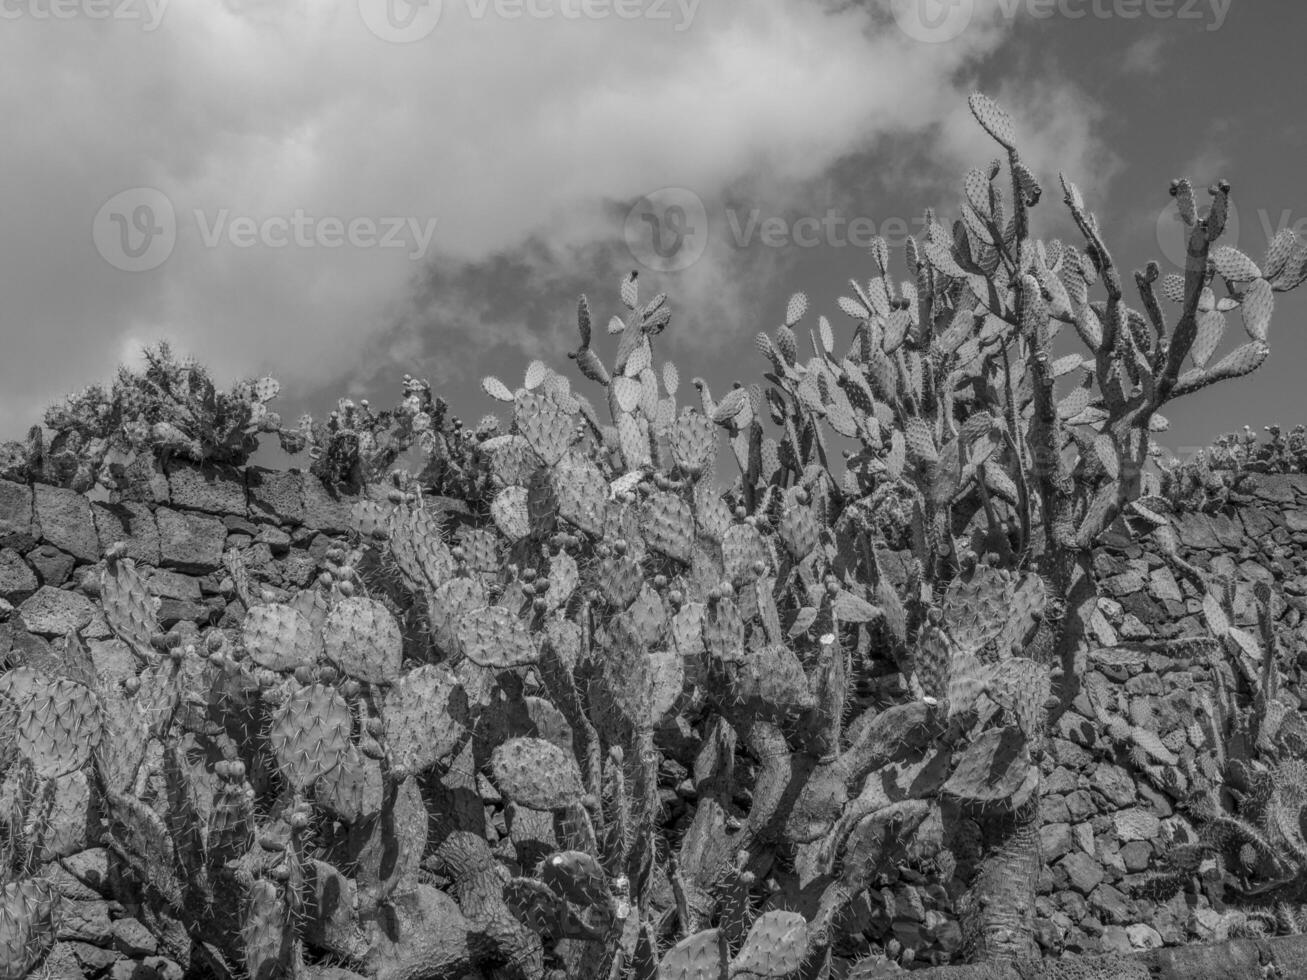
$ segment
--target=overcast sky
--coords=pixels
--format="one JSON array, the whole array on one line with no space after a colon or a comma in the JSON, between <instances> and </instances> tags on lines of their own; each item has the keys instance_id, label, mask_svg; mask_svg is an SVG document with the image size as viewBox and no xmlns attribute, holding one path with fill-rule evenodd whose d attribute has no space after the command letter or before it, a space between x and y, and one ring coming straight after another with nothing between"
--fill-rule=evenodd
<instances>
[{"instance_id":1,"label":"overcast sky","mask_svg":"<svg viewBox=\"0 0 1307 980\"><path fill-rule=\"evenodd\" d=\"M566 368L577 293L587 292L602 319L617 311L617 279L640 267L646 295L667 290L675 317L659 352L722 387L761 373L751 336L780 322L789 293L800 290L846 334L852 325L835 304L849 277L873 274L863 242L874 231L900 244L930 204L951 221L965 169L988 162L996 148L969 119L965 94L980 87L1018 118L1021 146L1048 191L1037 212L1043 234L1073 236L1060 210L1059 169L1079 182L1127 273L1150 258L1175 262L1179 236L1165 211L1171 178L1231 179L1239 218L1228 240L1260 259L1269 234L1286 225L1307 231L1307 147L1300 62L1307 11L1302 3L1204 0L424 0L8 0L0 8L0 102L6 165L0 192L0 438L18 437L61 394L104 379L145 344L164 337L211 367L220 383L267 372L283 380L282 414L325 413L341 395L393 404L403 372L426 377L470 419L494 408L475 385L488 372L515 384L533 356ZM1173 406L1167 444L1179 452L1242 424L1307 421L1302 395L1307 338L1304 297L1280 294L1269 363L1255 376ZM663 211L655 243L646 198Z\"/></svg>"}]
</instances>

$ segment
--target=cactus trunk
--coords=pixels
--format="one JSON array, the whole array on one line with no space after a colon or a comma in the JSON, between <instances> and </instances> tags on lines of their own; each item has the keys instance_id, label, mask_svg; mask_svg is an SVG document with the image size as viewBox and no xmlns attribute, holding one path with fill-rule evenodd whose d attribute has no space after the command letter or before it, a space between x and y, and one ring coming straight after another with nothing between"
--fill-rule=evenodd
<instances>
[{"instance_id":1,"label":"cactus trunk","mask_svg":"<svg viewBox=\"0 0 1307 980\"><path fill-rule=\"evenodd\" d=\"M962 929L968 962L978 963L1035 958L1038 952L1034 939L1035 893L1041 861L1039 830L1039 793L1037 789L1028 803L1014 811L979 820L984 844L972 885L963 904Z\"/></svg>"}]
</instances>

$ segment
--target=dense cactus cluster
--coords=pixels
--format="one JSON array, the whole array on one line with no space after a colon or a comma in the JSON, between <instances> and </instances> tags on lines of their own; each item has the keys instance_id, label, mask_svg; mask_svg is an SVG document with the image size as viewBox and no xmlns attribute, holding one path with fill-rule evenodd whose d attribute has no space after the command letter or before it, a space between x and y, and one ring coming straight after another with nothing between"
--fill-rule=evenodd
<instances>
[{"instance_id":1,"label":"dense cactus cluster","mask_svg":"<svg viewBox=\"0 0 1307 980\"><path fill-rule=\"evenodd\" d=\"M1279 238L1262 264L1218 246L1229 188L1219 184L1202 219L1187 181L1173 185L1191 235L1187 274L1161 281L1155 264L1136 276L1143 311L1126 305L1119 272L1079 191L1064 178L1064 196L1086 248L1032 239L1027 218L1042 190L1017 153L1011 119L979 94L971 110L1005 151L1011 194L1000 190L1001 161L967 174L960 219L908 242L906 280L896 280L883 242L871 249L874 276L838 303L855 324L848 343L797 294L774 332L758 335L767 384L686 392L674 365L655 362L654 341L672 320L664 295L642 302L635 273L620 284L622 311L602 328L582 297L575 365L602 395L593 402L548 364L532 362L518 387L490 377L482 385L507 415L465 430L420 381L406 380L406 411L382 417L351 403L303 437L328 475L367 484L349 542L326 553L316 582L290 595L259 594L232 552L227 570L248 611L239 629L161 628L144 578L120 548L106 556L98 589L104 619L133 659L112 677L96 667L74 632L54 659L0 674L6 777L0 976L23 977L52 947L59 900L36 873L55 781L89 767L114 853L124 862L161 943L203 976L424 978L872 978L911 962L1032 957L1041 757L1049 724L1075 698L1097 611L1091 548L1108 527L1167 537L1166 501L1147 466L1162 407L1183 393L1253 370L1264 358L1273 290L1296 286L1307 250ZM1207 773L1208 819L1238 834L1251 874L1302 876L1303 719L1276 698L1270 627L1253 680L1262 686L1254 716L1213 705L1210 738L1232 747L1223 773ZM922 884L925 947L875 933L868 887L906 874ZM1161 763L1172 751L1091 690L1104 725ZM1221 619L1215 603L1202 644L1252 655L1258 640ZM1240 310L1251 340L1209 368L1227 311ZM372 481L414 441L426 452L427 469ZM740 471L729 487L715 473L723 433ZM1088 355L1052 353L1063 325L1088 347ZM1216 788L1240 780L1245 801L1231 814ZM617 341L611 360L595 350L604 331Z\"/></svg>"},{"instance_id":2,"label":"dense cactus cluster","mask_svg":"<svg viewBox=\"0 0 1307 980\"><path fill-rule=\"evenodd\" d=\"M268 407L279 392L279 384L271 378L243 381L226 392L217 389L206 370L194 361L177 358L166 342L144 350L144 370L121 368L110 389L95 384L47 410L45 424L52 434L47 446L42 428L34 426L26 443L12 443L4 445L0 474L7 478L36 479L85 491L98 484L117 488L142 459L151 463L157 454L202 462L243 464L257 446L258 433L277 433L281 428L281 418Z\"/></svg>"}]
</instances>

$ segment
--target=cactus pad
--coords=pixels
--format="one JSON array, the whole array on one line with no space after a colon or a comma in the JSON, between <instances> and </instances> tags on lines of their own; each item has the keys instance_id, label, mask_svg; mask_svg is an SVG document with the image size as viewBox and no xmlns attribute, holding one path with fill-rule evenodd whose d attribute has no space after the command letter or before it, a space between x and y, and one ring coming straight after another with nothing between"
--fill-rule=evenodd
<instances>
[{"instance_id":1,"label":"cactus pad","mask_svg":"<svg viewBox=\"0 0 1307 980\"><path fill-rule=\"evenodd\" d=\"M525 624L508 610L498 606L492 606L469 611L462 616L457 629L460 645L468 659L479 666L498 669L522 666L536 662L539 654Z\"/></svg>"},{"instance_id":2,"label":"cactus pad","mask_svg":"<svg viewBox=\"0 0 1307 980\"><path fill-rule=\"evenodd\" d=\"M100 705L95 694L82 684L62 678L44 679L25 695L14 699L15 726L13 736L18 753L30 762L38 776L49 779L80 769L90 758L101 738Z\"/></svg>"},{"instance_id":3,"label":"cactus pad","mask_svg":"<svg viewBox=\"0 0 1307 980\"><path fill-rule=\"evenodd\" d=\"M407 673L387 692L382 710L392 762L414 772L426 770L451 753L470 726L467 703L457 678L444 665L424 665Z\"/></svg>"},{"instance_id":4,"label":"cactus pad","mask_svg":"<svg viewBox=\"0 0 1307 980\"><path fill-rule=\"evenodd\" d=\"M1031 763L1028 742L1017 726L1012 725L984 732L964 750L942 791L967 804L996 805L1011 809L1021 806L1029 797L1038 781L1038 771Z\"/></svg>"},{"instance_id":5,"label":"cactus pad","mask_svg":"<svg viewBox=\"0 0 1307 980\"><path fill-rule=\"evenodd\" d=\"M372 684L389 683L399 675L402 658L402 636L394 616L381 603L362 597L343 599L330 613L322 630L326 656L349 676Z\"/></svg>"},{"instance_id":6,"label":"cactus pad","mask_svg":"<svg viewBox=\"0 0 1307 980\"><path fill-rule=\"evenodd\" d=\"M535 810L557 810L578 803L585 792L575 760L556 745L544 739L521 737L509 740L495 749L491 761L491 770L497 785L505 797L522 806Z\"/></svg>"},{"instance_id":7,"label":"cactus pad","mask_svg":"<svg viewBox=\"0 0 1307 980\"><path fill-rule=\"evenodd\" d=\"M353 720L348 705L335 689L326 685L316 684L293 691L272 717L268 738L279 767L289 783L297 789L307 788L322 775L338 766L349 746Z\"/></svg>"},{"instance_id":8,"label":"cactus pad","mask_svg":"<svg viewBox=\"0 0 1307 980\"><path fill-rule=\"evenodd\" d=\"M572 438L573 428L571 416L562 410L552 398L535 392L523 392L517 396L514 419L518 430L530 446L546 465L554 465L563 457Z\"/></svg>"},{"instance_id":9,"label":"cactus pad","mask_svg":"<svg viewBox=\"0 0 1307 980\"><path fill-rule=\"evenodd\" d=\"M318 662L323 652L322 640L307 618L290 605L272 603L252 607L247 612L242 624L242 641L252 660L261 667L280 672L291 671L301 666L311 666Z\"/></svg>"},{"instance_id":10,"label":"cactus pad","mask_svg":"<svg viewBox=\"0 0 1307 980\"><path fill-rule=\"evenodd\" d=\"M61 900L59 892L48 882L34 877L9 882L0 891L0 980L24 980L55 944Z\"/></svg>"},{"instance_id":11,"label":"cactus pad","mask_svg":"<svg viewBox=\"0 0 1307 980\"><path fill-rule=\"evenodd\" d=\"M693 512L689 504L675 494L668 492L657 492L646 500L644 531L648 546L674 560L688 564L691 560L695 530Z\"/></svg>"},{"instance_id":12,"label":"cactus pad","mask_svg":"<svg viewBox=\"0 0 1307 980\"><path fill-rule=\"evenodd\" d=\"M731 964L730 973L731 978L766 978L770 980L780 980L797 972L802 965L807 953L808 933L807 922L800 913L776 910L760 915L750 930L743 947Z\"/></svg>"}]
</instances>

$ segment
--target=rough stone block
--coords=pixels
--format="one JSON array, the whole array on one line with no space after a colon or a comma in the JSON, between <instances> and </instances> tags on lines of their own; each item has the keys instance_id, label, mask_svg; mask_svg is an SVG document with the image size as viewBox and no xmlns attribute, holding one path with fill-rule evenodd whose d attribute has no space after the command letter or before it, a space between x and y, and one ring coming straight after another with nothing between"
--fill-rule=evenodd
<instances>
[{"instance_id":1,"label":"rough stone block","mask_svg":"<svg viewBox=\"0 0 1307 980\"><path fill-rule=\"evenodd\" d=\"M26 561L38 575L44 585L61 586L67 581L76 563L72 556L46 543L35 548L26 555Z\"/></svg>"},{"instance_id":2,"label":"rough stone block","mask_svg":"<svg viewBox=\"0 0 1307 980\"><path fill-rule=\"evenodd\" d=\"M1239 489L1261 500L1276 504L1285 505L1293 504L1296 498L1294 481L1280 474L1248 474L1240 482Z\"/></svg>"},{"instance_id":3,"label":"rough stone block","mask_svg":"<svg viewBox=\"0 0 1307 980\"><path fill-rule=\"evenodd\" d=\"M0 481L0 545L26 552L35 544L40 535L39 526L35 523L33 493L29 486L8 481Z\"/></svg>"},{"instance_id":4,"label":"rough stone block","mask_svg":"<svg viewBox=\"0 0 1307 980\"><path fill-rule=\"evenodd\" d=\"M158 527L152 510L148 505L138 502L126 502L117 504L94 503L92 508L102 553L115 542L122 541L126 546L126 556L144 564L157 565L160 560L160 544Z\"/></svg>"},{"instance_id":5,"label":"rough stone block","mask_svg":"<svg viewBox=\"0 0 1307 980\"><path fill-rule=\"evenodd\" d=\"M244 481L240 471L232 467L218 466L201 467L187 463L179 463L169 467L168 477L172 506L222 515L229 514L243 516L248 512Z\"/></svg>"},{"instance_id":6,"label":"rough stone block","mask_svg":"<svg viewBox=\"0 0 1307 980\"><path fill-rule=\"evenodd\" d=\"M0 549L0 597L14 604L19 604L37 590L38 584L36 576L18 553L8 548Z\"/></svg>"},{"instance_id":7,"label":"rough stone block","mask_svg":"<svg viewBox=\"0 0 1307 980\"><path fill-rule=\"evenodd\" d=\"M51 636L63 636L90 623L96 609L89 599L77 592L44 586L24 601L19 608L24 621L31 632Z\"/></svg>"},{"instance_id":8,"label":"rough stone block","mask_svg":"<svg viewBox=\"0 0 1307 980\"><path fill-rule=\"evenodd\" d=\"M99 540L90 505L86 497L68 489L39 484L34 487L35 510L43 539L82 561L93 562L99 559Z\"/></svg>"},{"instance_id":9,"label":"rough stone block","mask_svg":"<svg viewBox=\"0 0 1307 980\"><path fill-rule=\"evenodd\" d=\"M155 515L159 530L160 540L161 564L185 572L204 573L221 567L223 547L228 532L220 520L211 516L159 508Z\"/></svg>"},{"instance_id":10,"label":"rough stone block","mask_svg":"<svg viewBox=\"0 0 1307 980\"><path fill-rule=\"evenodd\" d=\"M302 524L305 518L304 477L301 473L293 471L284 472L255 467L246 470L246 482L250 514L257 518L295 525Z\"/></svg>"},{"instance_id":11,"label":"rough stone block","mask_svg":"<svg viewBox=\"0 0 1307 980\"><path fill-rule=\"evenodd\" d=\"M198 601L201 597L200 583L193 577L176 572L156 568L149 573L148 588L152 594L166 598Z\"/></svg>"},{"instance_id":12,"label":"rough stone block","mask_svg":"<svg viewBox=\"0 0 1307 980\"><path fill-rule=\"evenodd\" d=\"M1058 868L1065 872L1070 887L1082 895L1088 896L1102 883L1104 876L1103 870L1091 856L1081 851L1074 851L1062 859L1058 864Z\"/></svg>"},{"instance_id":13,"label":"rough stone block","mask_svg":"<svg viewBox=\"0 0 1307 980\"><path fill-rule=\"evenodd\" d=\"M302 480L303 521L305 525L321 531L341 533L351 528L351 508L358 498L337 492L323 484L321 480L312 474L304 474Z\"/></svg>"}]
</instances>

